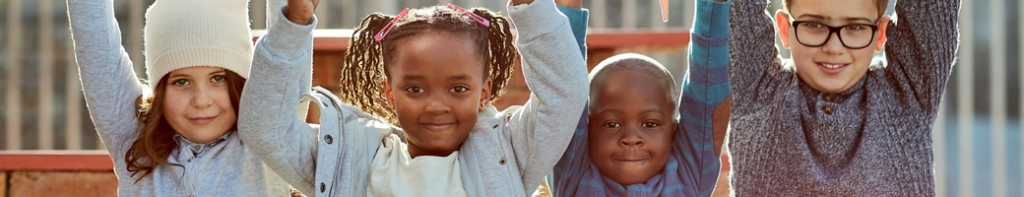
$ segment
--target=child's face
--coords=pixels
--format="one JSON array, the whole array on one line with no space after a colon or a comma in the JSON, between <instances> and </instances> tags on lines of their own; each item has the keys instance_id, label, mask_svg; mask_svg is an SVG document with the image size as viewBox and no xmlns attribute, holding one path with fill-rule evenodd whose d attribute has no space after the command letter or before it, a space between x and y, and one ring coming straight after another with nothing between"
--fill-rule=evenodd
<instances>
[{"instance_id":1,"label":"child's face","mask_svg":"<svg viewBox=\"0 0 1024 197\"><path fill-rule=\"evenodd\" d=\"M643 183L663 170L672 149L672 141L676 126L673 120L674 111L672 103L666 95L670 90L648 74L626 70L608 74L598 87L594 91L598 91L592 105L588 123L589 135L588 141L593 162L602 174L624 185Z\"/></svg>"},{"instance_id":2,"label":"child's face","mask_svg":"<svg viewBox=\"0 0 1024 197\"><path fill-rule=\"evenodd\" d=\"M777 12L776 17L779 34L785 47L791 49L792 58L796 68L796 72L803 82L815 89L823 92L834 93L843 91L854 85L868 70L875 51L882 51L885 39L885 27L888 22L888 18L879 18L878 8L875 0L793 0L790 5L789 14L782 11ZM829 26L835 27L846 26L841 30L830 34ZM878 25L877 31L873 30L873 25Z\"/></svg>"},{"instance_id":3,"label":"child's face","mask_svg":"<svg viewBox=\"0 0 1024 197\"><path fill-rule=\"evenodd\" d=\"M399 40L399 48L395 50L394 62L388 67L389 80L385 85L385 92L388 102L395 111L400 125L404 130L409 147L409 152L412 157L423 155L446 156L459 149L476 123L478 112L483 111L483 104L489 97L490 80L483 75L484 62L479 56L469 39L455 37L447 33L437 33L432 32Z\"/></svg>"},{"instance_id":4,"label":"child's face","mask_svg":"<svg viewBox=\"0 0 1024 197\"><path fill-rule=\"evenodd\" d=\"M215 140L235 126L237 118L230 99L225 69L214 67L190 67L175 70L167 74L167 79L164 91L163 116L172 129L184 137L196 143L205 143Z\"/></svg>"}]
</instances>

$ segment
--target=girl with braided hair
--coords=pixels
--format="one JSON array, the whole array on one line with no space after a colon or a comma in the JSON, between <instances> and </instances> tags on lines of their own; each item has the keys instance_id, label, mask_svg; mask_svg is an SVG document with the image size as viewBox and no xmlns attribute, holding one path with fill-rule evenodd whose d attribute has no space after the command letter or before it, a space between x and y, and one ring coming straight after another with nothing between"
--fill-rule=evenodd
<instances>
[{"instance_id":1,"label":"girl with braided hair","mask_svg":"<svg viewBox=\"0 0 1024 197\"><path fill-rule=\"evenodd\" d=\"M478 8L468 10L452 5L406 10L396 16L373 14L365 18L354 33L342 73L342 88L339 98L320 87L308 92L295 84L311 70L311 50L299 47L291 51L256 50L249 83L242 95L239 122L240 135L262 159L282 177L304 194L322 196L527 196L561 157L573 133L575 123L583 112L589 90L585 64L566 18L558 12L552 0L512 0L508 9L518 31L514 46L511 21L493 12ZM522 69L532 92L531 99L522 107L499 113L491 103L500 97L517 59L522 61ZM312 100L321 110L320 125L305 124L294 113L300 100ZM303 38L264 37L260 42L268 46L299 45L310 42L312 38L310 32ZM288 47L267 47L267 49L283 49Z\"/></svg>"}]
</instances>

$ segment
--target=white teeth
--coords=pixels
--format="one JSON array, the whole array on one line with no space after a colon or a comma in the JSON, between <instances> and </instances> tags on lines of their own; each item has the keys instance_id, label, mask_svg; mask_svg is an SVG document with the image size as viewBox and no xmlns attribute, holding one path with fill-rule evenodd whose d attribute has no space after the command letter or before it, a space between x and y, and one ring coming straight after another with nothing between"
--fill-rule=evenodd
<instances>
[{"instance_id":1,"label":"white teeth","mask_svg":"<svg viewBox=\"0 0 1024 197\"><path fill-rule=\"evenodd\" d=\"M820 64L828 68L833 69L838 68L843 66L844 65L836 64Z\"/></svg>"}]
</instances>

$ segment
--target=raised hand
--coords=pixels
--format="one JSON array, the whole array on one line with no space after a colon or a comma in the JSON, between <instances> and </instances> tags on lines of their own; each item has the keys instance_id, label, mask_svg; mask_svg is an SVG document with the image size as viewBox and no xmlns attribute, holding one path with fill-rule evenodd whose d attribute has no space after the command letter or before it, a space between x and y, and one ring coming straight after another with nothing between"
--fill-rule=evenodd
<instances>
[{"instance_id":1,"label":"raised hand","mask_svg":"<svg viewBox=\"0 0 1024 197\"><path fill-rule=\"evenodd\" d=\"M294 23L304 25L309 24L314 14L315 9L319 2L319 0L288 0L287 9L284 14L287 19Z\"/></svg>"},{"instance_id":2,"label":"raised hand","mask_svg":"<svg viewBox=\"0 0 1024 197\"><path fill-rule=\"evenodd\" d=\"M535 0L511 0L512 5L516 5L527 4L531 3Z\"/></svg>"},{"instance_id":3,"label":"raised hand","mask_svg":"<svg viewBox=\"0 0 1024 197\"><path fill-rule=\"evenodd\" d=\"M555 0L555 3L558 5L575 8L582 8L582 0Z\"/></svg>"}]
</instances>

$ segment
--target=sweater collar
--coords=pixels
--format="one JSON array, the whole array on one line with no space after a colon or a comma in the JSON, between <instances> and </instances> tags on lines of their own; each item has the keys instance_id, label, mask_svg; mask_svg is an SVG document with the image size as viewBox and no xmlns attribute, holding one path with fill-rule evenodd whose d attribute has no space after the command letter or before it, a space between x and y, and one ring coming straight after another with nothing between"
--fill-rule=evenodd
<instances>
[{"instance_id":1,"label":"sweater collar","mask_svg":"<svg viewBox=\"0 0 1024 197\"><path fill-rule=\"evenodd\" d=\"M228 131L217 139L207 143L201 144L193 142L182 136L176 133L174 136L175 141L177 142L179 147L187 147L194 154L192 155L197 155L202 152L208 147L214 147L219 145L226 141L229 137L235 133L234 131Z\"/></svg>"},{"instance_id":2,"label":"sweater collar","mask_svg":"<svg viewBox=\"0 0 1024 197\"><path fill-rule=\"evenodd\" d=\"M830 102L837 103L842 103L850 97L860 91L863 87L868 74L866 73L851 87L841 92L835 93L825 93L817 90L811 87L806 83L802 80L799 80L799 88L805 97L809 101L816 101L822 99Z\"/></svg>"}]
</instances>

